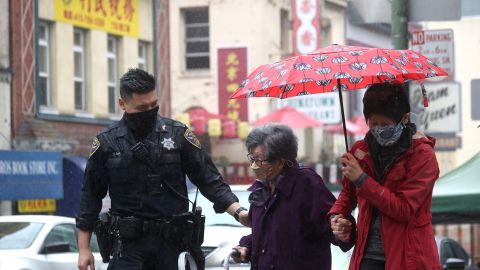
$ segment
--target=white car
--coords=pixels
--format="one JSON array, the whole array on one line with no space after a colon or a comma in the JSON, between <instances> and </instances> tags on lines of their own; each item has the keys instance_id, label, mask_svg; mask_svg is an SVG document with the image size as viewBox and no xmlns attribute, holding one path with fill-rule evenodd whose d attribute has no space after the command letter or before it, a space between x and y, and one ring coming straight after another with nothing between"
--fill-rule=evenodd
<instances>
[{"instance_id":1,"label":"white car","mask_svg":"<svg viewBox=\"0 0 480 270\"><path fill-rule=\"evenodd\" d=\"M43 215L17 215L15 216L0 216L0 270L53 270L78 269L78 253L77 236L74 218ZM98 251L98 247L95 235L92 234L91 249L95 258L95 269L103 270L107 268L108 264L102 263L101 257Z\"/></svg>"},{"instance_id":2,"label":"white car","mask_svg":"<svg viewBox=\"0 0 480 270\"><path fill-rule=\"evenodd\" d=\"M199 193L197 201L197 205L202 207L202 214L206 216L204 240L202 247L205 257L206 270L220 270L224 269L223 265L225 259L232 250L233 247L237 246L241 237L251 233L251 229L244 226L234 220L234 218L227 213L220 214L216 214L213 209L213 204ZM342 252L338 246L331 245L332 259L332 270L339 270L348 269L352 249L346 253ZM245 207L249 207L248 197L251 191L246 190L249 186L242 185L232 186L231 187L232 191L239 199L240 204ZM250 269L250 264L237 264L230 261L230 269ZM190 200L194 200L196 190L190 190L189 195Z\"/></svg>"}]
</instances>

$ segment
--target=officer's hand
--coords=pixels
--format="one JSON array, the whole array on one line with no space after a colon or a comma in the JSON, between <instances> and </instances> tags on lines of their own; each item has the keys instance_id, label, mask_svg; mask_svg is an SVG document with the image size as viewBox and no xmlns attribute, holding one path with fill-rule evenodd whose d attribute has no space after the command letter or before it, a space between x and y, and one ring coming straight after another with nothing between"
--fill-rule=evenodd
<instances>
[{"instance_id":1,"label":"officer's hand","mask_svg":"<svg viewBox=\"0 0 480 270\"><path fill-rule=\"evenodd\" d=\"M95 265L94 257L90 249L83 249L79 250L78 269L81 270L95 270ZM90 266L90 268L87 267Z\"/></svg>"},{"instance_id":2,"label":"officer's hand","mask_svg":"<svg viewBox=\"0 0 480 270\"><path fill-rule=\"evenodd\" d=\"M238 246L234 248L233 249L230 256L231 256L236 263L248 262L247 261L247 255L249 251L247 247Z\"/></svg>"},{"instance_id":3,"label":"officer's hand","mask_svg":"<svg viewBox=\"0 0 480 270\"><path fill-rule=\"evenodd\" d=\"M338 214L340 215L336 215L331 219L330 223L332 231L336 239L337 239L343 242L348 242L350 239L352 227L353 227L351 221L350 221L342 216L344 215Z\"/></svg>"},{"instance_id":4,"label":"officer's hand","mask_svg":"<svg viewBox=\"0 0 480 270\"><path fill-rule=\"evenodd\" d=\"M251 226L250 221L248 215L248 211L241 211L239 214L239 220L241 224L247 227L250 227Z\"/></svg>"}]
</instances>

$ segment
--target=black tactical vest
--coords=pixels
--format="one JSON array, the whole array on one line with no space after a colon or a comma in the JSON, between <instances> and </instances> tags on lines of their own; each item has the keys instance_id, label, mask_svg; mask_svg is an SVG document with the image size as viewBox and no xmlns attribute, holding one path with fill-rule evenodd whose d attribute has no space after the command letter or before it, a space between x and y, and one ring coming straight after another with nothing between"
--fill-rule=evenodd
<instances>
[{"instance_id":1,"label":"black tactical vest","mask_svg":"<svg viewBox=\"0 0 480 270\"><path fill-rule=\"evenodd\" d=\"M137 142L122 120L112 127L99 135L100 142L107 144L105 167L109 185L109 195L111 199L111 209L113 213L123 216L134 216L142 218L166 218L172 215L188 211L188 202L173 193L165 184L166 181L179 193L187 196L187 191L185 177L185 171L182 167L182 148L184 141L183 135L185 130L185 126L172 120L159 117L155 127L142 142L148 151L151 163L155 170L148 166L147 163L134 157L131 148Z\"/></svg>"}]
</instances>

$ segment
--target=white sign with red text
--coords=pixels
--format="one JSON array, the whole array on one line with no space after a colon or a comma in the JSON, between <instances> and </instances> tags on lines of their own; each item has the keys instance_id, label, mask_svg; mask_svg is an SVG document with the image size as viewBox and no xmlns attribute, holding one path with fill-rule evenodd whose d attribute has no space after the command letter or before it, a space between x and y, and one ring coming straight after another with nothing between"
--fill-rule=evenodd
<instances>
[{"instance_id":1,"label":"white sign with red text","mask_svg":"<svg viewBox=\"0 0 480 270\"><path fill-rule=\"evenodd\" d=\"M311 53L320 48L320 0L291 0L293 13L292 16L293 20L294 52L295 55ZM299 96L287 99L277 100L277 107L290 106L327 124L335 124L341 121L340 107L337 93L325 93L318 95Z\"/></svg>"},{"instance_id":2,"label":"white sign with red text","mask_svg":"<svg viewBox=\"0 0 480 270\"><path fill-rule=\"evenodd\" d=\"M453 80L454 76L454 39L453 30L449 29L443 30L429 30L413 32L412 35L412 50L422 54L428 58L436 64L448 72L449 76L444 78L447 80Z\"/></svg>"}]
</instances>

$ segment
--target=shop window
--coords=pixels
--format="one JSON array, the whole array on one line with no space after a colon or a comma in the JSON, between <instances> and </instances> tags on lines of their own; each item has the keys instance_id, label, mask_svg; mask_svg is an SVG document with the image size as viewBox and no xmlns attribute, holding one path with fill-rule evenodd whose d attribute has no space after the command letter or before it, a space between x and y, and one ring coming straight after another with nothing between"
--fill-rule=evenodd
<instances>
[{"instance_id":1,"label":"shop window","mask_svg":"<svg viewBox=\"0 0 480 270\"><path fill-rule=\"evenodd\" d=\"M109 113L114 114L118 113L119 110L117 101L119 97L118 83L119 79L118 62L118 38L114 36L109 35L107 39L107 51L108 73L108 103Z\"/></svg>"},{"instance_id":2,"label":"shop window","mask_svg":"<svg viewBox=\"0 0 480 270\"><path fill-rule=\"evenodd\" d=\"M138 44L138 68L142 69L143 70L148 71L148 43L143 41L139 41Z\"/></svg>"},{"instance_id":3,"label":"shop window","mask_svg":"<svg viewBox=\"0 0 480 270\"><path fill-rule=\"evenodd\" d=\"M86 53L85 52L85 31L76 27L74 30L74 44L73 48L74 58L74 91L75 105L75 109L79 111L86 111L87 107L86 100L86 86L85 65L86 61L85 60Z\"/></svg>"},{"instance_id":4,"label":"shop window","mask_svg":"<svg viewBox=\"0 0 480 270\"><path fill-rule=\"evenodd\" d=\"M478 106L478 102L480 99L480 79L474 79L476 80L471 80L471 99L470 97L471 103L471 114L472 120L480 120L480 106Z\"/></svg>"},{"instance_id":5,"label":"shop window","mask_svg":"<svg viewBox=\"0 0 480 270\"><path fill-rule=\"evenodd\" d=\"M40 21L38 29L38 75L39 103L41 107L51 107L51 71L50 64L51 66L50 51L50 25L46 22Z\"/></svg>"},{"instance_id":6,"label":"shop window","mask_svg":"<svg viewBox=\"0 0 480 270\"><path fill-rule=\"evenodd\" d=\"M187 70L202 69L206 69L210 68L210 57L209 34L209 15L208 8L196 8L194 9L189 9L183 10L183 14L185 29L185 52L186 68Z\"/></svg>"},{"instance_id":7,"label":"shop window","mask_svg":"<svg viewBox=\"0 0 480 270\"><path fill-rule=\"evenodd\" d=\"M282 59L291 56L291 32L292 28L291 26L291 22L289 18L289 14L288 10L284 9L280 9L280 41L281 57Z\"/></svg>"}]
</instances>

